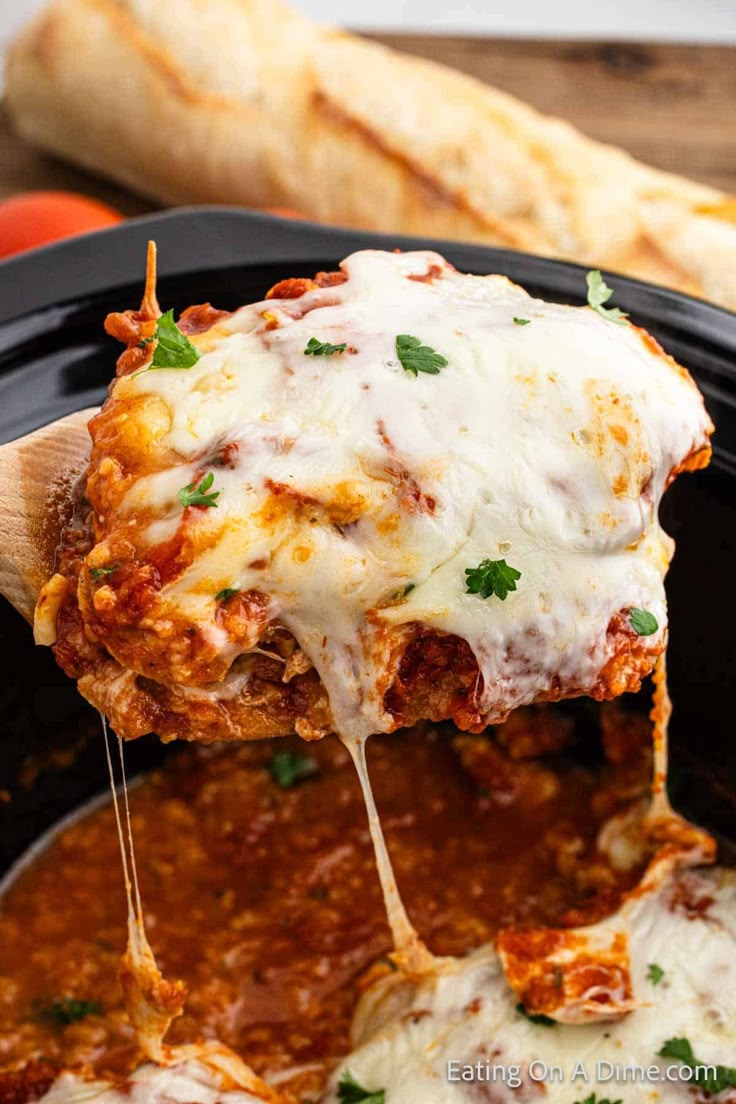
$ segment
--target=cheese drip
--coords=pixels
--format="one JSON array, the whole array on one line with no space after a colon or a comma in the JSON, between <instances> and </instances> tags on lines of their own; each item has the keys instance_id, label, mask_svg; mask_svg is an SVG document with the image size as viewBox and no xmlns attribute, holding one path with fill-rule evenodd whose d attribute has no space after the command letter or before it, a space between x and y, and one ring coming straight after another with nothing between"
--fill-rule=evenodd
<instances>
[{"instance_id":1,"label":"cheese drip","mask_svg":"<svg viewBox=\"0 0 736 1104\"><path fill-rule=\"evenodd\" d=\"M350 754L356 769L364 800L388 922L392 933L395 951L395 960L402 970L409 974L419 975L433 969L434 959L421 940L409 919L398 888L374 798L366 761L366 736L340 734L342 742Z\"/></svg>"},{"instance_id":2,"label":"cheese drip","mask_svg":"<svg viewBox=\"0 0 736 1104\"><path fill-rule=\"evenodd\" d=\"M666 652L658 658L653 677L653 699L651 712L653 748L653 764L649 805L641 826L643 842L654 848L676 850L679 865L690 866L714 861L716 853L715 843L707 832L687 820L674 810L670 802L667 787L669 764L669 739L668 728L672 713L672 703L668 692L667 679Z\"/></svg>"},{"instance_id":3,"label":"cheese drip","mask_svg":"<svg viewBox=\"0 0 736 1104\"><path fill-rule=\"evenodd\" d=\"M282 1099L237 1054L216 1040L177 1046L166 1045L164 1039L173 1021L182 1011L188 993L182 981L169 981L161 973L146 935L134 845L122 740L116 737L119 751L125 827L124 831L110 748L106 718L101 714L107 764L121 855L127 906L127 947L121 959L119 975L128 1017L135 1033L137 1044L148 1060L157 1066L176 1071L174 1077L179 1078L190 1073L213 1080L215 1093L245 1090L255 1095L251 1099L277 1104ZM141 1078L149 1079L156 1076L150 1066L143 1066L138 1072ZM176 1099L175 1094L168 1095L171 1086L165 1082L163 1089L165 1099ZM112 1102L116 1091L110 1088Z\"/></svg>"},{"instance_id":4,"label":"cheese drip","mask_svg":"<svg viewBox=\"0 0 736 1104\"><path fill-rule=\"evenodd\" d=\"M146 935L135 856L122 742L118 737L125 822L124 833L110 750L106 718L101 715L111 790L119 840L127 904L127 946L121 960L119 976L128 1015L135 1032L138 1045L148 1059L159 1064L166 1064L168 1056L163 1040L174 1018L181 1014L186 996L186 989L182 982L168 982L160 972Z\"/></svg>"},{"instance_id":5,"label":"cheese drip","mask_svg":"<svg viewBox=\"0 0 736 1104\"><path fill-rule=\"evenodd\" d=\"M672 712L672 705L667 686L666 653L662 653L658 660L653 677L654 688L652 709L650 715L653 725L653 771L652 775L650 817L659 817L673 814L667 789L669 763L668 746L668 727Z\"/></svg>"}]
</instances>

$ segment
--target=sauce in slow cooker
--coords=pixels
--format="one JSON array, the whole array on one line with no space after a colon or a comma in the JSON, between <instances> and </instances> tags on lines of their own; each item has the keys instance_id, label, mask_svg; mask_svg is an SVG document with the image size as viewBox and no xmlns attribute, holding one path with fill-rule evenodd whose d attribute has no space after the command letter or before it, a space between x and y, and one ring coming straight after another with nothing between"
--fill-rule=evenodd
<instances>
[{"instance_id":1,"label":"sauce in slow cooker","mask_svg":"<svg viewBox=\"0 0 736 1104\"><path fill-rule=\"evenodd\" d=\"M184 1014L172 1025L170 1043L218 1036L266 1075L291 1067L305 1067L293 1085L317 1090L330 1064L347 1051L349 1027L362 971L391 948L362 798L348 754L335 738L307 745L296 739L207 748L185 748L130 792L134 834L148 936L165 975L184 979L190 991ZM550 755L575 737L563 711L522 710L490 740L423 728L371 739L368 750L371 776L399 886L416 929L434 953L459 955L491 938L509 922L550 923L608 911L624 883L595 850L594 837L601 822L647 784L646 727L611 708L604 726L605 761L586 767ZM106 804L63 831L19 877L0 904L0 1069L39 1059L65 1066L86 1066L98 1073L126 1071L138 1057L117 984L117 963L125 942L125 904L113 810ZM297 763L307 775L284 788Z\"/></svg>"}]
</instances>

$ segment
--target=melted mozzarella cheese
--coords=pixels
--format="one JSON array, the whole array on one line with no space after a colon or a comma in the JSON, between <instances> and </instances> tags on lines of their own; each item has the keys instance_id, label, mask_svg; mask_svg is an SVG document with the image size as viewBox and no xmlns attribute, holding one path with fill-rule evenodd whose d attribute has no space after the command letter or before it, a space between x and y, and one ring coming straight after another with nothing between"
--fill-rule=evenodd
<instances>
[{"instance_id":1,"label":"melted mozzarella cheese","mask_svg":"<svg viewBox=\"0 0 736 1104\"><path fill-rule=\"evenodd\" d=\"M141 1066L122 1082L117 1084L102 1080L86 1080L78 1074L67 1072L61 1074L46 1093L40 1098L43 1104L220 1104L262 1104L267 1101L277 1104L279 1097L271 1092L256 1095L241 1088L234 1087L216 1071L200 1061L192 1059L174 1066L163 1067L150 1063Z\"/></svg>"},{"instance_id":2,"label":"melted mozzarella cheese","mask_svg":"<svg viewBox=\"0 0 736 1104\"><path fill-rule=\"evenodd\" d=\"M663 580L672 546L657 522L657 506L670 474L690 453L705 446L710 423L691 380L632 327L607 321L591 310L543 303L499 276L478 277L456 273L437 254L362 252L344 261L345 284L244 308L195 340L203 356L191 370L148 371L116 381L115 397L151 395L167 413L158 428L159 442L178 458L172 468L139 478L125 496L123 513L154 505L158 518L145 533L151 545L171 537L182 519L176 491L196 478L223 444L238 443L237 463L214 471L218 503L196 521L210 535L192 567L161 592L161 617L168 606L201 625L214 644L227 645L215 619L215 596L221 588L255 589L269 596L271 616L291 629L327 687L336 728L363 735L393 727L382 705L389 659L386 628L416 622L467 640L482 674L480 708L493 719L557 686L590 690L610 655L609 622L619 610L638 606L655 614L660 641L667 625ZM485 559L503 559L522 573L517 590L504 601L467 594L465 570ZM398 334L412 334L448 359L439 374L409 374L397 359ZM342 355L304 356L304 348L310 337L349 346ZM432 266L441 276L420 280Z\"/></svg>"},{"instance_id":3,"label":"melted mozzarella cheese","mask_svg":"<svg viewBox=\"0 0 736 1104\"><path fill-rule=\"evenodd\" d=\"M323 1099L323 1104L336 1104L338 1083L346 1069L367 1090L386 1089L386 1104L467 1104L486 1100L504 1104L543 1097L548 1104L569 1104L596 1091L598 1098L623 1099L629 1104L684 1104L693 1098L677 1061L657 1055L669 1038L688 1038L699 1062L733 1066L736 1053L736 878L731 871L716 870L681 870L663 877L652 891L640 893L633 901L628 914L628 952L636 1007L614 1022L545 1025L532 1023L517 1010L517 996L507 984L500 959L492 947L484 947L463 959L441 959L435 971L415 983L394 974L376 983L361 1000L354 1023L354 1052L340 1065ZM649 978L651 963L665 971L657 986ZM457 1080L463 1067L476 1067L474 1080ZM645 1078L625 1073L624 1066L649 1070ZM560 1066L563 1076L543 1073Z\"/></svg>"}]
</instances>

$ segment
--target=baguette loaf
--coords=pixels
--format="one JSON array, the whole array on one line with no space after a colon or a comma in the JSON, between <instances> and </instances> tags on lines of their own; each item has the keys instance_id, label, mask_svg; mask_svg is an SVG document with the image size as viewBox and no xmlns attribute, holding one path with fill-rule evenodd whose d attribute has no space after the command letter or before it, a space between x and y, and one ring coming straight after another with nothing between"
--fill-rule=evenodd
<instances>
[{"instance_id":1,"label":"baguette loaf","mask_svg":"<svg viewBox=\"0 0 736 1104\"><path fill-rule=\"evenodd\" d=\"M7 66L7 105L18 129L29 141L168 204L195 202L297 207L319 220L375 230L477 241L567 258L628 273L736 308L736 201L716 190L645 166L619 150L590 140L562 121L543 115L510 96L445 67L413 58L315 23L276 0L54 0L14 43Z\"/></svg>"}]
</instances>

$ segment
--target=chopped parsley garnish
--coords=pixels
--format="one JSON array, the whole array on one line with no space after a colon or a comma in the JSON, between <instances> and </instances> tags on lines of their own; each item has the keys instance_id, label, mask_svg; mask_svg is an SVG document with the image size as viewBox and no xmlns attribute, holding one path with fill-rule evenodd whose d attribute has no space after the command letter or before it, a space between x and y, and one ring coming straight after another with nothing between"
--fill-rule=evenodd
<instances>
[{"instance_id":1,"label":"chopped parsley garnish","mask_svg":"<svg viewBox=\"0 0 736 1104\"><path fill-rule=\"evenodd\" d=\"M216 594L216 601L226 601L240 593L240 588L224 588Z\"/></svg>"},{"instance_id":2,"label":"chopped parsley garnish","mask_svg":"<svg viewBox=\"0 0 736 1104\"><path fill-rule=\"evenodd\" d=\"M647 636L652 634L658 630L658 623L653 614L646 610L636 608L632 608L630 612L630 623L635 632L641 636Z\"/></svg>"},{"instance_id":3,"label":"chopped parsley garnish","mask_svg":"<svg viewBox=\"0 0 736 1104\"><path fill-rule=\"evenodd\" d=\"M174 320L173 310L169 310L158 319L156 324L155 337L157 343L150 366L151 369L188 369L196 364L201 355L197 349L181 331ZM149 339L144 343L150 343Z\"/></svg>"},{"instance_id":4,"label":"chopped parsley garnish","mask_svg":"<svg viewBox=\"0 0 736 1104\"><path fill-rule=\"evenodd\" d=\"M347 1069L342 1075L338 1083L337 1098L340 1104L385 1104L385 1089L370 1091L361 1086L352 1076Z\"/></svg>"},{"instance_id":5,"label":"chopped parsley garnish","mask_svg":"<svg viewBox=\"0 0 736 1104\"><path fill-rule=\"evenodd\" d=\"M320 341L315 337L310 337L304 350L304 355L321 356L331 356L345 352L347 345L346 343L336 344Z\"/></svg>"},{"instance_id":6,"label":"chopped parsley garnish","mask_svg":"<svg viewBox=\"0 0 736 1104\"><path fill-rule=\"evenodd\" d=\"M587 299L588 305L603 317L618 324L627 324L628 314L615 307L609 308L604 306L613 295L613 289L609 288L604 281L600 270L592 270L587 273L586 279L588 290Z\"/></svg>"},{"instance_id":7,"label":"chopped parsley garnish","mask_svg":"<svg viewBox=\"0 0 736 1104\"><path fill-rule=\"evenodd\" d=\"M193 482L179 490L177 496L181 505L185 508L193 506L216 507L220 491L208 492L214 481L214 476L211 471L202 480L197 488Z\"/></svg>"},{"instance_id":8,"label":"chopped parsley garnish","mask_svg":"<svg viewBox=\"0 0 736 1104\"><path fill-rule=\"evenodd\" d=\"M518 326L524 326L530 324L531 320L526 318L518 317L514 317L513 320L514 324Z\"/></svg>"},{"instance_id":9,"label":"chopped parsley garnish","mask_svg":"<svg viewBox=\"0 0 736 1104\"><path fill-rule=\"evenodd\" d=\"M53 1000L48 1006L40 1007L37 1012L38 1019L53 1023L58 1026L65 1026L77 1022L90 1015L102 1014L102 1006L98 1001L80 1000L70 997L66 997Z\"/></svg>"},{"instance_id":10,"label":"chopped parsley garnish","mask_svg":"<svg viewBox=\"0 0 736 1104\"><path fill-rule=\"evenodd\" d=\"M619 1099L612 1101L608 1098L604 1098L598 1099L596 1093L592 1092L581 1102L579 1101L575 1104L623 1104L623 1100Z\"/></svg>"},{"instance_id":11,"label":"chopped parsley garnish","mask_svg":"<svg viewBox=\"0 0 736 1104\"><path fill-rule=\"evenodd\" d=\"M523 1003L516 1004L516 1012L524 1017L532 1023L539 1026L546 1026L550 1027L556 1025L556 1021L549 1017L543 1014L535 1014L527 1011Z\"/></svg>"},{"instance_id":12,"label":"chopped parsley garnish","mask_svg":"<svg viewBox=\"0 0 736 1104\"><path fill-rule=\"evenodd\" d=\"M687 1038L673 1038L666 1041L658 1052L659 1056L677 1059L693 1071L691 1082L699 1085L706 1094L717 1094L727 1089L736 1087L736 1067L728 1067L700 1061L695 1057L691 1044Z\"/></svg>"},{"instance_id":13,"label":"chopped parsley garnish","mask_svg":"<svg viewBox=\"0 0 736 1104\"><path fill-rule=\"evenodd\" d=\"M400 363L405 370L416 377L420 371L427 374L439 374L440 369L447 366L448 360L429 346L422 345L420 339L410 335L403 334L396 337L396 350Z\"/></svg>"},{"instance_id":14,"label":"chopped parsley garnish","mask_svg":"<svg viewBox=\"0 0 736 1104\"><path fill-rule=\"evenodd\" d=\"M662 967L655 963L649 964L646 976L647 980L651 982L653 986L658 986L664 977L665 976L665 972Z\"/></svg>"},{"instance_id":15,"label":"chopped parsley garnish","mask_svg":"<svg viewBox=\"0 0 736 1104\"><path fill-rule=\"evenodd\" d=\"M475 568L465 569L467 593L477 594L486 599L494 595L504 602L509 592L517 590L516 582L521 576L521 572L507 564L506 559L496 560L485 559Z\"/></svg>"},{"instance_id":16,"label":"chopped parsley garnish","mask_svg":"<svg viewBox=\"0 0 736 1104\"><path fill-rule=\"evenodd\" d=\"M657 1054L663 1057L672 1057L677 1059L691 1067L697 1064L690 1042L687 1038L671 1038L665 1042Z\"/></svg>"},{"instance_id":17,"label":"chopped parsley garnish","mask_svg":"<svg viewBox=\"0 0 736 1104\"><path fill-rule=\"evenodd\" d=\"M417 584L410 583L392 592L385 600L385 604L390 604L402 602L415 588Z\"/></svg>"},{"instance_id":18,"label":"chopped parsley garnish","mask_svg":"<svg viewBox=\"0 0 736 1104\"><path fill-rule=\"evenodd\" d=\"M94 581L98 581L102 578L115 572L120 565L115 563L107 566L91 568L89 570L89 574Z\"/></svg>"},{"instance_id":19,"label":"chopped parsley garnish","mask_svg":"<svg viewBox=\"0 0 736 1104\"><path fill-rule=\"evenodd\" d=\"M309 778L318 774L318 767L316 761L310 756L290 751L281 751L275 753L268 765L269 772L274 781L283 789L288 789Z\"/></svg>"}]
</instances>

